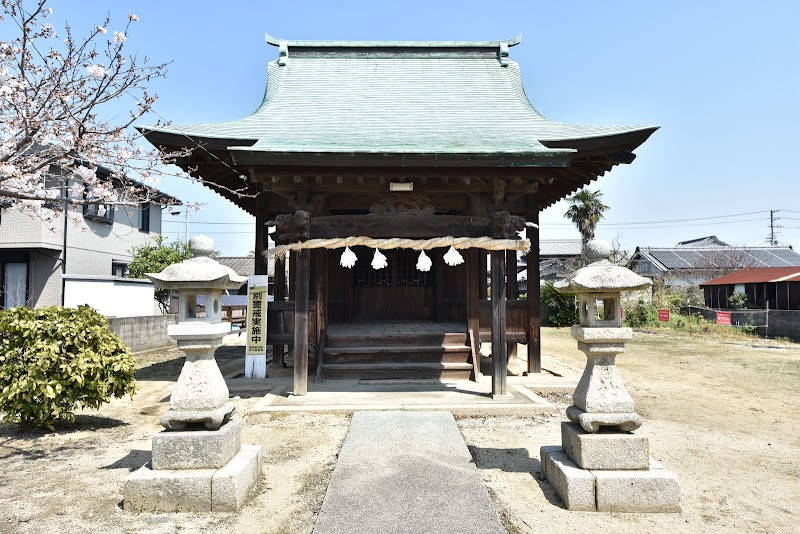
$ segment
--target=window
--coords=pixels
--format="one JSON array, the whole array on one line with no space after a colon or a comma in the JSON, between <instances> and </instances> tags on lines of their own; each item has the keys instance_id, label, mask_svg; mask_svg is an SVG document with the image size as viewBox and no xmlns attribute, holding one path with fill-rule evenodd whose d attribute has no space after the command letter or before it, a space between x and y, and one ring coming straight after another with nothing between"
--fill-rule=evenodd
<instances>
[{"instance_id":1,"label":"window","mask_svg":"<svg viewBox=\"0 0 800 534\"><path fill-rule=\"evenodd\" d=\"M151 205L149 201L144 201L139 204L139 230L145 232L150 233L150 219Z\"/></svg>"},{"instance_id":2,"label":"window","mask_svg":"<svg viewBox=\"0 0 800 534\"><path fill-rule=\"evenodd\" d=\"M112 276L119 277L125 277L128 272L128 263L116 261L112 261Z\"/></svg>"},{"instance_id":3,"label":"window","mask_svg":"<svg viewBox=\"0 0 800 534\"><path fill-rule=\"evenodd\" d=\"M83 214L85 218L102 222L113 223L114 217L114 206L105 204L88 204L83 206ZM87 197L87 200L92 200L92 197Z\"/></svg>"},{"instance_id":4,"label":"window","mask_svg":"<svg viewBox=\"0 0 800 534\"><path fill-rule=\"evenodd\" d=\"M27 280L28 274L27 263L0 263L0 288L2 307L7 308L26 305L27 301Z\"/></svg>"}]
</instances>

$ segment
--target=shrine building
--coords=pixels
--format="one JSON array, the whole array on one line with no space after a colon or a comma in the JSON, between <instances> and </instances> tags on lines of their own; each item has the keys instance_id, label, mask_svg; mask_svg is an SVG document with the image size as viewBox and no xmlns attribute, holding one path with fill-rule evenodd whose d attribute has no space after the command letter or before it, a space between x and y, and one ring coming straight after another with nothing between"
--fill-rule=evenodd
<instances>
[{"instance_id":1,"label":"shrine building","mask_svg":"<svg viewBox=\"0 0 800 534\"><path fill-rule=\"evenodd\" d=\"M267 85L262 104L249 117L222 123L139 128L151 143L166 152L186 149L192 152L175 163L256 218L256 274L267 274L267 255L276 253L276 294L268 309L268 342L281 362L285 346L294 346L294 394L306 394L309 375L319 378L480 378L480 342L492 340L492 393L506 394L507 355L518 343L528 343L528 372L541 372L539 299L538 212L587 185L616 166L633 162L634 152L658 127L590 126L553 122L536 112L522 86L519 65L510 59L509 50L521 40L460 42L348 41L287 41L267 36L267 42L278 49L277 59L269 63ZM521 301L516 284L518 250L526 253L530 293ZM268 228L272 226L277 247L268 252ZM282 280L284 256L289 254L289 280Z\"/></svg>"}]
</instances>

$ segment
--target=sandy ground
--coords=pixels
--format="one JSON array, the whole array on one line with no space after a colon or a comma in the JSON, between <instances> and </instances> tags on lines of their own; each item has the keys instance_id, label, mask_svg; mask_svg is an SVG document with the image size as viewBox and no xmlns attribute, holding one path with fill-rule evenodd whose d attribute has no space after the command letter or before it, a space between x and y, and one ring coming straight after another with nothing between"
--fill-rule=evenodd
<instances>
[{"instance_id":1,"label":"sandy ground","mask_svg":"<svg viewBox=\"0 0 800 534\"><path fill-rule=\"evenodd\" d=\"M458 418L458 423L508 532L800 532L800 404L797 394L800 383L800 345L761 340L729 341L638 333L618 361L621 373L646 423L639 431L650 438L651 454L677 475L682 486L682 514L606 514L566 511L547 482L541 477L538 453L540 446L558 444L560 415L543 415ZM348 415L280 412L247 417L242 442L264 445L266 464L255 495L238 514L202 513L132 514L120 509L124 476L149 460L150 442L182 363L179 351L141 355L139 377L141 389L134 399L115 400L97 412L79 414L76 426L58 431L21 433L9 425L0 427L0 532L164 532L310 533L350 420ZM544 329L542 360L580 372L585 360L566 330ZM239 414L245 414L260 398L243 392L236 401ZM240 365L231 351L217 354L222 368ZM570 402L561 395L548 396L564 408Z\"/></svg>"}]
</instances>

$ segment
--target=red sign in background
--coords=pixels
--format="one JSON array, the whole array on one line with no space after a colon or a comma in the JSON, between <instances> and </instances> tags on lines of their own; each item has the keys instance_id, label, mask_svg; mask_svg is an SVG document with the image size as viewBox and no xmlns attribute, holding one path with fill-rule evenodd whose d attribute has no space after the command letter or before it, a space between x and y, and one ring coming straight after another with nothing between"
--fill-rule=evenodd
<instances>
[{"instance_id":1,"label":"red sign in background","mask_svg":"<svg viewBox=\"0 0 800 534\"><path fill-rule=\"evenodd\" d=\"M727 311L716 311L716 324L721 325L732 325L731 318L731 312Z\"/></svg>"},{"instance_id":2,"label":"red sign in background","mask_svg":"<svg viewBox=\"0 0 800 534\"><path fill-rule=\"evenodd\" d=\"M669 309L665 309L663 310L658 310L658 317L659 321L664 322L668 322L670 319L670 311Z\"/></svg>"}]
</instances>

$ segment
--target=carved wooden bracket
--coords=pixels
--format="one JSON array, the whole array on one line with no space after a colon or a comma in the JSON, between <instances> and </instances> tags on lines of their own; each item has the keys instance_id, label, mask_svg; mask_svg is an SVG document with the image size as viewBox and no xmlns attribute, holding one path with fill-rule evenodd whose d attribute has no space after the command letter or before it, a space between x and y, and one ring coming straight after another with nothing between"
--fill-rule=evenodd
<instances>
[{"instance_id":1,"label":"carved wooden bracket","mask_svg":"<svg viewBox=\"0 0 800 534\"><path fill-rule=\"evenodd\" d=\"M492 224L492 237L496 239L518 239L520 231L525 230L526 226L526 222L524 218L520 216L515 216L506 211L500 211L491 214Z\"/></svg>"},{"instance_id":2,"label":"carved wooden bracket","mask_svg":"<svg viewBox=\"0 0 800 534\"><path fill-rule=\"evenodd\" d=\"M310 215L307 211L299 210L292 214L286 214L278 215L275 220L265 222L266 226L276 226L276 231L269 235L271 235L276 244L285 244L295 242L308 240L310 236Z\"/></svg>"}]
</instances>

